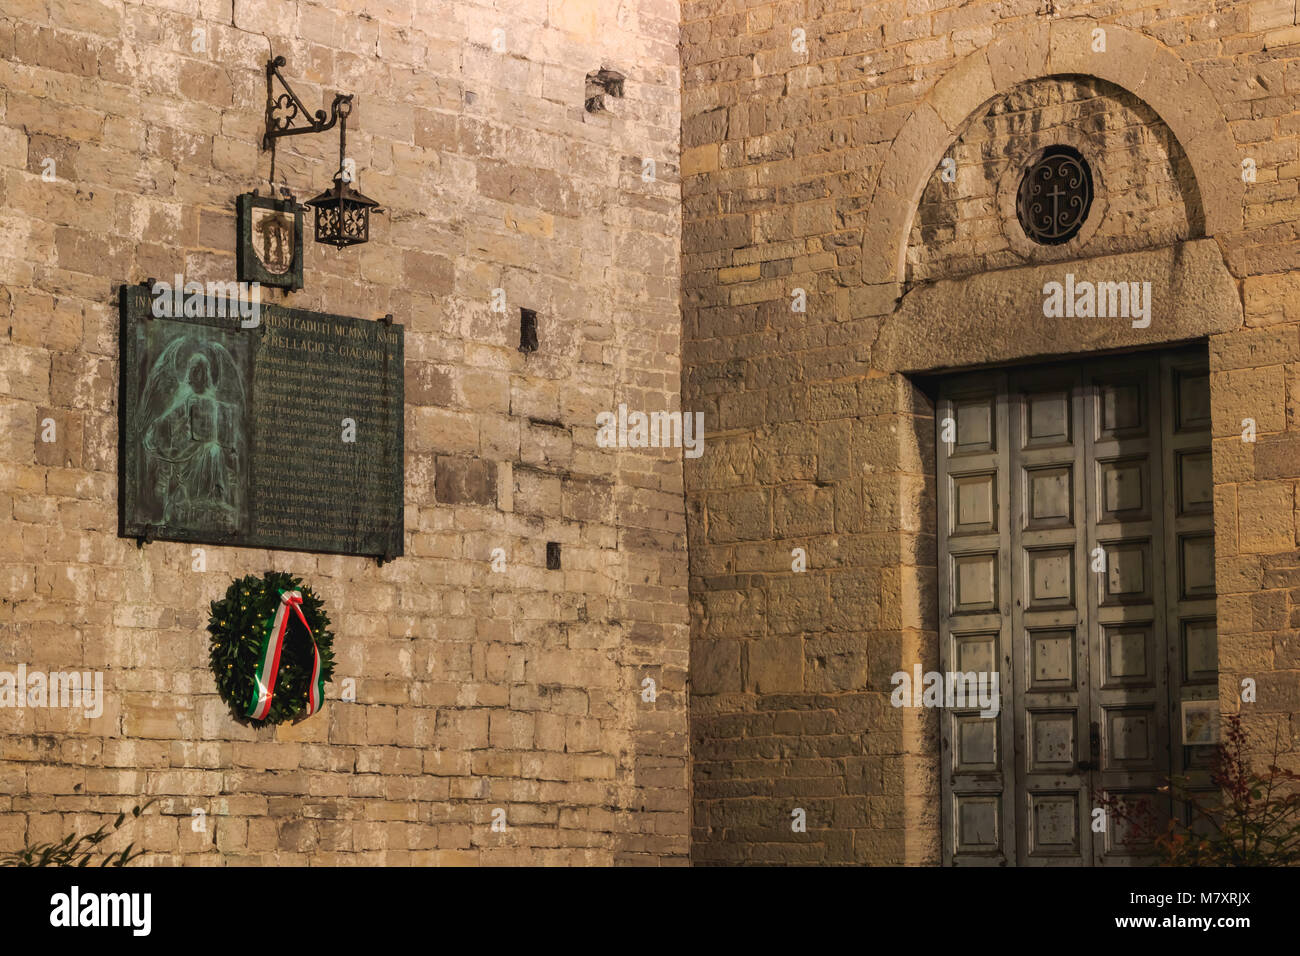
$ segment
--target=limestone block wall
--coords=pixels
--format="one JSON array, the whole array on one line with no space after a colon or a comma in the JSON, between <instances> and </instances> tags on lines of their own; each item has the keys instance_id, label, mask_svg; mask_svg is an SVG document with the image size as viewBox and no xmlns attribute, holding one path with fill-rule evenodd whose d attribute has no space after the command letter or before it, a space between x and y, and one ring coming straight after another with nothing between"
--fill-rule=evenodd
<instances>
[{"instance_id":1,"label":"limestone block wall","mask_svg":"<svg viewBox=\"0 0 1300 956\"><path fill-rule=\"evenodd\" d=\"M1270 747L1278 730L1287 767L1300 766L1300 663L1295 654L1297 429L1296 350L1300 345L1297 214L1300 209L1300 29L1290 2L1197 3L881 2L800 6L689 0L683 4L683 403L718 423L711 454L686 468L692 636L693 859L697 862L937 863L940 859L938 725L929 714L889 707L889 673L937 664L932 406L915 375L967 365L1188 340L1208 341L1211 365L1221 696L1224 712L1241 711L1257 747ZM1109 89L1116 123L1132 132L1128 165L1160 186L1134 182L1121 229L1099 229L1064 255L1019 257L996 243L980 246L978 220L996 218L986 205L948 207L953 226L936 227L945 188L932 180L946 156L962 167L974 190L986 179L976 165L1005 162L1004 145L976 134L990 104L1021 97L1038 89ZM1109 268L1149 270L1165 291L1167 308L1147 330L1073 322L1045 328L1040 296L1044 265L1083 257ZM1028 151L1053 144L1056 123L1024 123L1000 141ZM1244 676L1262 688L1252 705L1236 695ZM1257 442L1241 440L1246 417L1257 422ZM806 549L807 571L792 567L793 549ZM806 814L806 833L791 828L798 809ZM926 299L927 281L952 275Z\"/></svg>"},{"instance_id":2,"label":"limestone block wall","mask_svg":"<svg viewBox=\"0 0 1300 956\"><path fill-rule=\"evenodd\" d=\"M1105 82L1085 77L1061 77L1031 81L994 98L967 122L927 184L916 213L908 245L907 279L914 283L1007 268L1051 258L1074 258L1156 247L1205 234L1195 178L1181 146L1158 114L1131 93ZM1013 227L1017 189L1025 168L1043 143L1064 144L1084 151L1093 183L1089 213L1080 236L1065 249L1034 244Z\"/></svg>"},{"instance_id":3,"label":"limestone block wall","mask_svg":"<svg viewBox=\"0 0 1300 956\"><path fill-rule=\"evenodd\" d=\"M521 0L506 4L454 0L148 0L6 0L0 22L0 671L102 671L106 700L98 718L67 709L0 708L0 850L90 829L143 795L161 798L130 834L155 863L684 863L688 853L686 562L680 450L598 448L595 415L623 403L649 411L679 407L679 7L671 0ZM369 559L206 546L202 573L189 546L117 538L117 286L155 276L234 280L235 196L267 185L268 154L261 150L267 58L285 55L285 74L313 109L340 91L357 95L347 134L361 189L382 202L367 244L339 252L306 240L306 288L282 301L296 307L371 318L391 312L406 329L405 557L379 568ZM216 695L207 664L207 607L235 577L275 567L303 576L322 594L335 624L337 671L323 712L300 724L253 730L235 721ZM337 133L281 140L276 174L303 200L326 188L337 164ZM625 95L597 114L585 112L586 75L604 66L626 74ZM519 351L519 308L538 311L539 351ZM546 570L546 542L561 543L561 570ZM340 680L356 680L356 703L338 701ZM491 830L493 809L505 809L506 831ZM499 574L488 563L495 547L507 558ZM493 290L503 290L506 312L492 311ZM642 699L644 678L656 681L656 699Z\"/></svg>"}]
</instances>

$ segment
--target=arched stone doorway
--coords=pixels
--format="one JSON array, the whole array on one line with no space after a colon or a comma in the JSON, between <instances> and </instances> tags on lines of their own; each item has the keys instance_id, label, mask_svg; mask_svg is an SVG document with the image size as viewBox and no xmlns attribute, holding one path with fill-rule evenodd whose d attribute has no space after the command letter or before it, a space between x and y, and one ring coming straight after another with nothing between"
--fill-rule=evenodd
<instances>
[{"instance_id":1,"label":"arched stone doorway","mask_svg":"<svg viewBox=\"0 0 1300 956\"><path fill-rule=\"evenodd\" d=\"M940 518L952 520L951 503L936 482L949 480L936 449L936 381L940 373L1076 356L1080 362L1097 357L1194 343L1193 351L1112 360L1116 367L1145 363L1153 369L1150 387L1167 395L1164 411L1152 404L1155 430L1176 428L1177 408L1160 376L1181 361L1204 370L1210 350L1244 326L1240 291L1215 238L1241 230L1241 182L1236 151L1221 111L1206 85L1169 50L1144 35L1078 18L1039 25L1009 36L968 57L942 79L899 131L877 182L865 220L862 313L880 315L869 363L877 373L901 378L910 408L898 421L898 502L904 526L938 536L932 564L923 550L914 567L899 567L904 621L914 622L913 641L903 640L900 668L910 669L916 659L946 666L954 650L940 642L951 637L948 600L955 581ZM1187 222L1172 234L1123 237L1092 232L1071 248L1043 250L1012 242L1006 256L987 266L948 270L949 274L919 274L917 250L941 232L918 220L918 209L973 120L986 115L991 104L1044 80L1108 84L1147 114L1146 127L1167 133L1168 153L1186 161ZM951 793L953 755L940 749L960 744L951 727L944 730L920 709L903 713L902 748L911 755L904 787L908 821L907 859L931 859L938 844L951 862L959 822ZM1075 844L1026 858L1025 847L1033 844L1034 795L1023 788L1028 755L1011 750L1034 746L1024 712L1007 736L1002 769L1018 783L999 827L1021 826L1019 853L986 855L986 862L1103 862L1084 832L1092 809L1086 781L1073 808ZM1133 281L1146 284L1150 320L1115 312L1047 315L1044 292L1055 283L1069 288ZM1069 136L1030 124L1011 166ZM1072 429L1095 427L1091 402L1105 401L1103 390L1081 379ZM1209 434L1221 434L1230 415L1226 395L1208 397L1212 419L1200 440L1209 456ZM1089 764L1088 719L1070 741L1074 763ZM1012 605L1032 598L1009 590L1013 579L1008 562L1005 601L1008 621ZM1179 560L1177 539L1158 560L1173 570ZM1163 699L1155 707L1163 723L1179 701ZM1103 659L1105 650L1082 647L1078 660ZM1005 188L993 214L1009 220ZM1167 723L1161 732L1166 750L1178 729ZM1032 379L1050 373L1022 369L1011 377ZM1112 759L1116 742L1103 738L1104 759ZM1110 197L1102 166L1102 204ZM1092 584L1082 575L1076 599ZM1104 31L1104 50L1096 50L1097 30ZM1088 459L1079 468L1096 470L1099 461ZM1181 626L1177 609L1169 616L1175 630ZM934 260L952 264L952 255L935 255ZM1183 517L1173 514L1166 524L1174 528ZM1017 641L1012 657L1030 646ZM1013 410L1018 399L1002 396Z\"/></svg>"}]
</instances>

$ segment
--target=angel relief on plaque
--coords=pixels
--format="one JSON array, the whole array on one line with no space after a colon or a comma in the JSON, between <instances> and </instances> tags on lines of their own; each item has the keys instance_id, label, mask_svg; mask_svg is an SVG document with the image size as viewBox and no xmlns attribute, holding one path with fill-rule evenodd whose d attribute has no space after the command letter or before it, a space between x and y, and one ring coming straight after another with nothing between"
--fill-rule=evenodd
<instances>
[{"instance_id":1,"label":"angel relief on plaque","mask_svg":"<svg viewBox=\"0 0 1300 956\"><path fill-rule=\"evenodd\" d=\"M161 526L227 533L237 531L243 506L241 474L246 445L244 430L246 399L243 377L233 354L244 351L239 337L213 329L181 326L163 330L141 357L146 370L132 431L140 438L136 445L141 493L139 503L144 521Z\"/></svg>"}]
</instances>

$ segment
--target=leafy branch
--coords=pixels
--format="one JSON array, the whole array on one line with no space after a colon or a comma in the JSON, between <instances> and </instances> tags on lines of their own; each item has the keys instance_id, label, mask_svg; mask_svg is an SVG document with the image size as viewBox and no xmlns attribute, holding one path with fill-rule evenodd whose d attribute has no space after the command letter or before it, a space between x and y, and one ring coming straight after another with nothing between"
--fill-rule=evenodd
<instances>
[{"instance_id":1,"label":"leafy branch","mask_svg":"<svg viewBox=\"0 0 1300 956\"><path fill-rule=\"evenodd\" d=\"M1211 792L1189 791L1186 777L1171 778L1169 785L1159 788L1187 806L1189 822L1171 818L1161 827L1148 801L1129 802L1117 795L1101 796L1098 801L1113 817L1129 827L1129 843L1153 845L1162 866L1300 866L1300 775L1277 765L1282 741L1278 731L1267 766L1261 771L1255 769L1246 747L1246 735L1236 714L1225 717L1227 727L1223 742L1217 745L1210 766Z\"/></svg>"},{"instance_id":2,"label":"leafy branch","mask_svg":"<svg viewBox=\"0 0 1300 956\"><path fill-rule=\"evenodd\" d=\"M89 866L99 850L99 845L114 834L123 824L127 817L126 812L120 812L112 824L102 824L93 832L79 836L72 832L57 842L30 844L20 850L0 854L0 866L19 867L69 866L80 867ZM101 867L121 867L145 853L143 849L135 850L133 841L124 850L107 852L97 865ZM136 818L156 800L156 798L134 807L130 811L132 818Z\"/></svg>"}]
</instances>

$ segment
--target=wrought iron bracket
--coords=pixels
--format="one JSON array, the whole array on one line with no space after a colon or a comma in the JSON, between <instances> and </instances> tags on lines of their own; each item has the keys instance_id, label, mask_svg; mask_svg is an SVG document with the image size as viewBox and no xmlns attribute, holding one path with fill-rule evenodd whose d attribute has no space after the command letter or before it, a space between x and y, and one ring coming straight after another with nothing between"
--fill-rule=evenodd
<instances>
[{"instance_id":1,"label":"wrought iron bracket","mask_svg":"<svg viewBox=\"0 0 1300 956\"><path fill-rule=\"evenodd\" d=\"M266 125L263 141L263 149L272 149L276 138L306 133L320 133L332 129L341 118L345 121L352 108L353 94L335 94L328 116L324 110L310 111L296 94L280 70L287 62L284 56L280 55L268 61L266 68L267 80ZM275 93L277 78L284 92ZM300 118L306 125L301 126L293 125Z\"/></svg>"}]
</instances>

